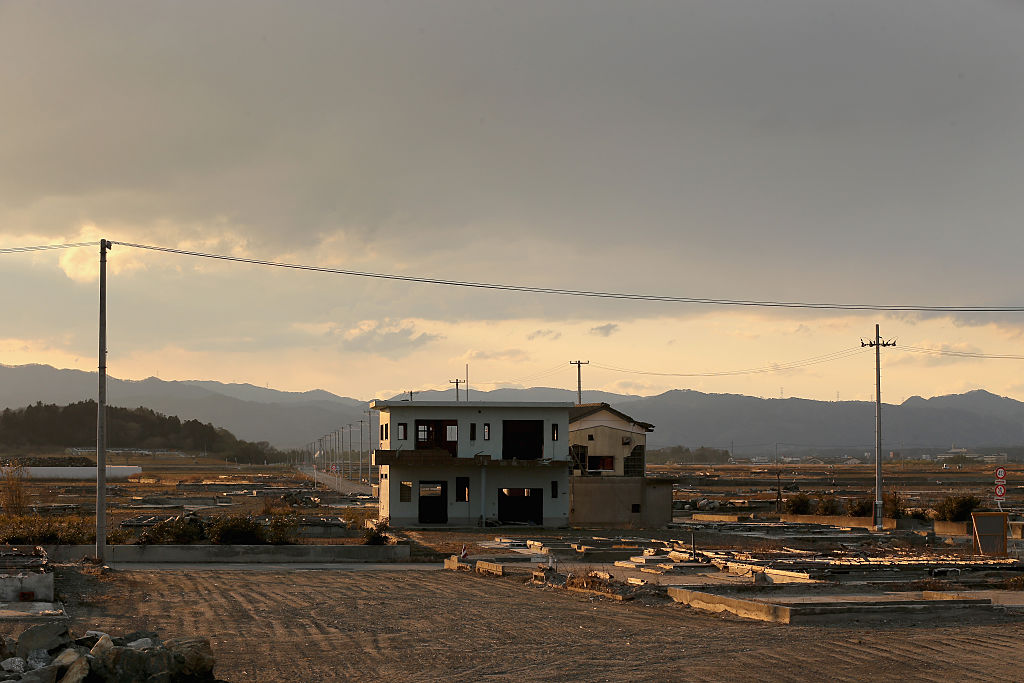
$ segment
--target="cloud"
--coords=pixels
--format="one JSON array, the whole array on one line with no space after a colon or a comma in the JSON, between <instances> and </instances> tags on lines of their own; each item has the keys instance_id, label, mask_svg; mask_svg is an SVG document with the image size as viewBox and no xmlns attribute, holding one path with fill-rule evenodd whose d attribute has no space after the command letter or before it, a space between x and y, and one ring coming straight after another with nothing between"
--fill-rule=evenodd
<instances>
[{"instance_id":1,"label":"cloud","mask_svg":"<svg viewBox=\"0 0 1024 683\"><path fill-rule=\"evenodd\" d=\"M550 329L540 329L534 331L527 335L527 340L533 340L541 338L546 338L552 340L556 340L562 336L561 333Z\"/></svg>"},{"instance_id":2,"label":"cloud","mask_svg":"<svg viewBox=\"0 0 1024 683\"><path fill-rule=\"evenodd\" d=\"M529 354L521 349L505 349L503 350L478 350L470 351L465 357L470 360L491 360L514 361L523 361L529 359Z\"/></svg>"},{"instance_id":3,"label":"cloud","mask_svg":"<svg viewBox=\"0 0 1024 683\"><path fill-rule=\"evenodd\" d=\"M353 328L340 333L343 348L348 351L373 353L379 355L404 356L429 344L444 339L442 335L423 332L417 333L413 323L406 321L386 321L363 321Z\"/></svg>"},{"instance_id":4,"label":"cloud","mask_svg":"<svg viewBox=\"0 0 1024 683\"><path fill-rule=\"evenodd\" d=\"M608 337L619 330L619 325L614 323L606 323L606 324L594 327L589 330L589 333L597 336Z\"/></svg>"}]
</instances>

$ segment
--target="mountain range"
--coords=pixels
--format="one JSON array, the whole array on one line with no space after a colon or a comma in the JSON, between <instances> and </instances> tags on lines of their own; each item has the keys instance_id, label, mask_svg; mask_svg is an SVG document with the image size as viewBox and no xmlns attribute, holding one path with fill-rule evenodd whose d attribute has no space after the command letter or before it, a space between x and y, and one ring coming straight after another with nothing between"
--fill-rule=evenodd
<instances>
[{"instance_id":1,"label":"mountain range","mask_svg":"<svg viewBox=\"0 0 1024 683\"><path fill-rule=\"evenodd\" d=\"M732 394L710 394L688 390L673 390L652 397L596 391L583 391L583 402L607 402L638 420L655 424L655 431L647 437L649 447L676 445L734 448L738 456L771 452L777 443L787 449L848 449L852 452L870 451L874 442L874 403L859 401L820 401L796 398L768 399ZM297 447L340 427L367 419L367 401L339 396L326 391L287 392L245 384L227 384L208 380L170 381L152 378L136 381L108 378L108 404L130 408L144 406L168 415L210 422L250 441L266 441L280 448ZM886 404L883 409L884 450L907 448L948 448L955 444L972 448L1024 445L1024 403L978 389L967 393L925 398L914 396L898 405ZM16 408L38 402L64 404L96 397L97 374L40 365L0 366L0 408ZM576 401L576 392L564 389L539 387L526 389L471 390L470 399L493 401ZM454 390L416 392L412 400L453 400Z\"/></svg>"}]
</instances>

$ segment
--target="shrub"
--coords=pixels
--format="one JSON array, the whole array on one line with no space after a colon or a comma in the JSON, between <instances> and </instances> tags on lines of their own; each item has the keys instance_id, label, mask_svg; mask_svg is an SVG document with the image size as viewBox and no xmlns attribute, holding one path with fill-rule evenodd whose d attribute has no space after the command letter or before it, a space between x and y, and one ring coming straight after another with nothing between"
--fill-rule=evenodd
<instances>
[{"instance_id":1,"label":"shrub","mask_svg":"<svg viewBox=\"0 0 1024 683\"><path fill-rule=\"evenodd\" d=\"M371 527L366 529L363 535L363 543L366 545L384 545L388 544L389 540L387 533L389 529L389 518L381 518Z\"/></svg>"},{"instance_id":2,"label":"shrub","mask_svg":"<svg viewBox=\"0 0 1024 683\"><path fill-rule=\"evenodd\" d=\"M200 542L206 539L207 535L206 531L207 523L195 515L183 515L160 522L147 529L139 536L138 544L188 544Z\"/></svg>"},{"instance_id":3,"label":"shrub","mask_svg":"<svg viewBox=\"0 0 1024 683\"><path fill-rule=\"evenodd\" d=\"M784 511L790 514L810 514L811 510L811 499L805 493L800 493L787 497L784 502Z\"/></svg>"},{"instance_id":4,"label":"shrub","mask_svg":"<svg viewBox=\"0 0 1024 683\"><path fill-rule=\"evenodd\" d=\"M296 542L298 530L298 524L292 517L281 515L274 515L269 520L265 532L266 542L272 544L278 545L291 544Z\"/></svg>"},{"instance_id":5,"label":"shrub","mask_svg":"<svg viewBox=\"0 0 1024 683\"><path fill-rule=\"evenodd\" d=\"M884 496L883 501L883 516L894 519L899 519L907 516L907 512L904 499L898 492L894 491Z\"/></svg>"},{"instance_id":6,"label":"shrub","mask_svg":"<svg viewBox=\"0 0 1024 683\"><path fill-rule=\"evenodd\" d=\"M15 545L44 545L49 544L70 545L95 543L95 527L92 518L72 516L52 517L44 517L37 515L23 515L0 517L0 543Z\"/></svg>"},{"instance_id":7,"label":"shrub","mask_svg":"<svg viewBox=\"0 0 1024 683\"><path fill-rule=\"evenodd\" d=\"M831 516L840 514L840 507L838 502L834 496L828 495L818 497L815 513L816 515Z\"/></svg>"},{"instance_id":8,"label":"shrub","mask_svg":"<svg viewBox=\"0 0 1024 683\"><path fill-rule=\"evenodd\" d=\"M232 515L214 519L207 528L207 536L210 541L217 544L259 545L267 543L267 537L263 525L254 517L246 515Z\"/></svg>"},{"instance_id":9,"label":"shrub","mask_svg":"<svg viewBox=\"0 0 1024 683\"><path fill-rule=\"evenodd\" d=\"M971 512L980 506L982 501L978 498L972 495L952 495L943 499L936 508L937 518L944 521L961 522L971 519Z\"/></svg>"},{"instance_id":10,"label":"shrub","mask_svg":"<svg viewBox=\"0 0 1024 683\"><path fill-rule=\"evenodd\" d=\"M874 505L874 501L870 499L851 499L847 501L847 515L853 517L869 517L873 516Z\"/></svg>"},{"instance_id":11,"label":"shrub","mask_svg":"<svg viewBox=\"0 0 1024 683\"><path fill-rule=\"evenodd\" d=\"M27 497L25 489L25 482L27 475L22 465L16 464L3 467L0 471L0 484L2 488L0 492L4 514L10 516L19 516L24 514L27 506Z\"/></svg>"}]
</instances>

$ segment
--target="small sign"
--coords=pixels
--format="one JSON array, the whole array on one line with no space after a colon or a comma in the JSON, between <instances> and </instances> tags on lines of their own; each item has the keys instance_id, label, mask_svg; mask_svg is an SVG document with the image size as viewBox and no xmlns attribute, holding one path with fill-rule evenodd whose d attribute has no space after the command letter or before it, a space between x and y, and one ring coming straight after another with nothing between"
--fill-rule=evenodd
<instances>
[{"instance_id":1,"label":"small sign","mask_svg":"<svg viewBox=\"0 0 1024 683\"><path fill-rule=\"evenodd\" d=\"M1004 501L1006 491L1005 484L996 484L994 489L995 493L995 499L998 501Z\"/></svg>"},{"instance_id":2,"label":"small sign","mask_svg":"<svg viewBox=\"0 0 1024 683\"><path fill-rule=\"evenodd\" d=\"M1004 467L998 467L995 472L995 483L1000 484L1006 484L1006 471Z\"/></svg>"}]
</instances>

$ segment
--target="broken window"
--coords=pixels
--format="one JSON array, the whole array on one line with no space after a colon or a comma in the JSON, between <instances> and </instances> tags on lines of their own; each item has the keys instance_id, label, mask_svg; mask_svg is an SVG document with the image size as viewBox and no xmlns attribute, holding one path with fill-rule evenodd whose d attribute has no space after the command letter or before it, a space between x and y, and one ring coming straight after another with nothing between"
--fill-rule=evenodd
<instances>
[{"instance_id":1,"label":"broken window","mask_svg":"<svg viewBox=\"0 0 1024 683\"><path fill-rule=\"evenodd\" d=\"M614 471L614 456L587 456L587 471Z\"/></svg>"},{"instance_id":2,"label":"broken window","mask_svg":"<svg viewBox=\"0 0 1024 683\"><path fill-rule=\"evenodd\" d=\"M401 502L411 502L412 492L412 481L400 481L399 500Z\"/></svg>"},{"instance_id":3,"label":"broken window","mask_svg":"<svg viewBox=\"0 0 1024 683\"><path fill-rule=\"evenodd\" d=\"M398 440L407 440L407 423L396 423L397 430L396 435Z\"/></svg>"},{"instance_id":4,"label":"broken window","mask_svg":"<svg viewBox=\"0 0 1024 683\"><path fill-rule=\"evenodd\" d=\"M483 428L483 440L490 440L490 423L484 423Z\"/></svg>"},{"instance_id":5,"label":"broken window","mask_svg":"<svg viewBox=\"0 0 1024 683\"><path fill-rule=\"evenodd\" d=\"M456 477L456 491L455 489L456 502L469 502L469 477Z\"/></svg>"},{"instance_id":6,"label":"broken window","mask_svg":"<svg viewBox=\"0 0 1024 683\"><path fill-rule=\"evenodd\" d=\"M594 435L592 434L588 434L587 437L588 441L594 441Z\"/></svg>"},{"instance_id":7,"label":"broken window","mask_svg":"<svg viewBox=\"0 0 1024 683\"><path fill-rule=\"evenodd\" d=\"M634 513L640 513L641 511L641 504L637 503L636 504L632 504L631 508L631 512Z\"/></svg>"},{"instance_id":8,"label":"broken window","mask_svg":"<svg viewBox=\"0 0 1024 683\"><path fill-rule=\"evenodd\" d=\"M470 423L470 431L469 438L471 441L475 441L477 437L477 427L476 423Z\"/></svg>"},{"instance_id":9,"label":"broken window","mask_svg":"<svg viewBox=\"0 0 1024 683\"><path fill-rule=\"evenodd\" d=\"M558 480L551 480L551 498L558 498Z\"/></svg>"}]
</instances>

